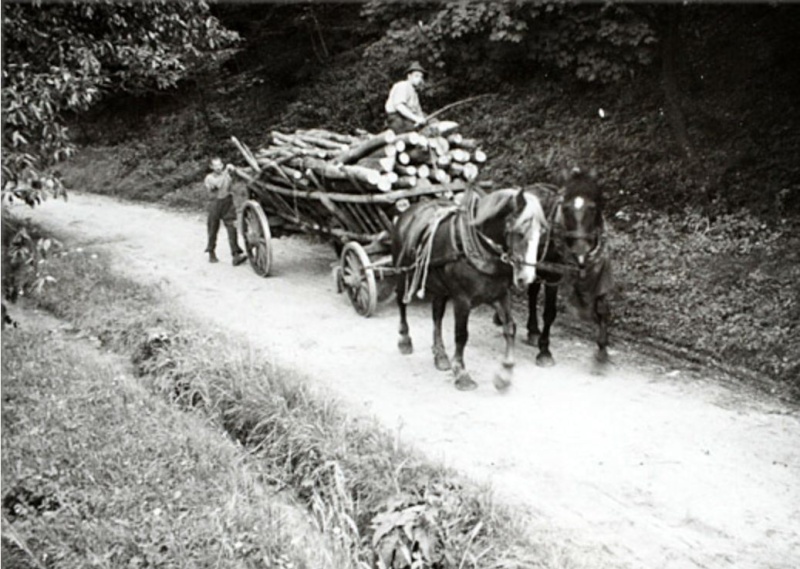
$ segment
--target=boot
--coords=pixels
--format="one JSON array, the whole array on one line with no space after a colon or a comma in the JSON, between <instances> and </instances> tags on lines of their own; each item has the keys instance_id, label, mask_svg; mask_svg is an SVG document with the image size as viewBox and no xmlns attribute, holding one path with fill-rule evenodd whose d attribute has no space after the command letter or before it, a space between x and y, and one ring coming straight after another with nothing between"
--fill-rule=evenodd
<instances>
[{"instance_id":1,"label":"boot","mask_svg":"<svg viewBox=\"0 0 800 569\"><path fill-rule=\"evenodd\" d=\"M216 252L211 251L213 252L209 252L209 262L212 263L217 263L218 261L218 259L215 253Z\"/></svg>"},{"instance_id":2,"label":"boot","mask_svg":"<svg viewBox=\"0 0 800 569\"><path fill-rule=\"evenodd\" d=\"M242 252L240 252L233 257L233 266L237 266L240 265L245 262L248 258L246 254Z\"/></svg>"}]
</instances>

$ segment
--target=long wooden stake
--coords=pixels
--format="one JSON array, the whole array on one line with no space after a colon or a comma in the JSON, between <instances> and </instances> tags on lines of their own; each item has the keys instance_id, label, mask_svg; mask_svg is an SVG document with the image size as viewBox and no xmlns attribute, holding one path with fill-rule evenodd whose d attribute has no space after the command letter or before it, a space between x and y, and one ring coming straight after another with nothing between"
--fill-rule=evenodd
<instances>
[{"instance_id":1,"label":"long wooden stake","mask_svg":"<svg viewBox=\"0 0 800 569\"><path fill-rule=\"evenodd\" d=\"M479 95L475 96L464 99L448 104L427 116L428 120L432 119L440 114L457 106L483 98L495 95L492 93L486 93Z\"/></svg>"}]
</instances>

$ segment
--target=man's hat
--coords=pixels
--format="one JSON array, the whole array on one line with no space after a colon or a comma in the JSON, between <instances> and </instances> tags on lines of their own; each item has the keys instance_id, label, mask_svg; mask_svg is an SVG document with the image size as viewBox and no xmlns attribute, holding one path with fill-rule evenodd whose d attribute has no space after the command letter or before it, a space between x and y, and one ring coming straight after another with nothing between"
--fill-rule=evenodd
<instances>
[{"instance_id":1,"label":"man's hat","mask_svg":"<svg viewBox=\"0 0 800 569\"><path fill-rule=\"evenodd\" d=\"M422 74L426 74L425 70L418 61L413 61L408 67L406 71L406 75L407 75L412 72L417 71L424 73Z\"/></svg>"}]
</instances>

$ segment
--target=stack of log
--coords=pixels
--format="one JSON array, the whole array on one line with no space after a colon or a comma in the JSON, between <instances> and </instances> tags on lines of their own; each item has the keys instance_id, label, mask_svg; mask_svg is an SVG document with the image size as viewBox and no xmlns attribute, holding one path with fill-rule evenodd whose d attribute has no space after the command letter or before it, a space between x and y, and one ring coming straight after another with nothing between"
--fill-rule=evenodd
<instances>
[{"instance_id":1,"label":"stack of log","mask_svg":"<svg viewBox=\"0 0 800 569\"><path fill-rule=\"evenodd\" d=\"M399 134L389 130L376 134L363 133L356 135L341 134L322 129L298 130L291 134L275 131L271 132L269 145L252 152L234 137L233 140L252 169L259 173L260 179L289 188L351 192L357 193L380 192L426 187L436 184L448 184L456 180L474 181L487 157L474 139L465 138L457 132L458 124L450 121L443 121L426 127L422 130Z\"/></svg>"}]
</instances>

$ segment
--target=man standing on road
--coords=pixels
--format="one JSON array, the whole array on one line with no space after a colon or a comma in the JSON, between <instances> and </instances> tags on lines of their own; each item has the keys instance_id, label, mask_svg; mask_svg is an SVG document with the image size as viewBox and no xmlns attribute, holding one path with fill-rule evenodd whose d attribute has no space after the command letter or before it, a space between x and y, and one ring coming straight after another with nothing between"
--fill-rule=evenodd
<instances>
[{"instance_id":1,"label":"man standing on road","mask_svg":"<svg viewBox=\"0 0 800 569\"><path fill-rule=\"evenodd\" d=\"M205 178L205 186L209 193L208 216L207 222L208 236L207 247L205 251L209 254L209 262L216 263L218 259L215 252L217 236L221 222L225 225L234 266L241 264L248 258L239 246L237 230L235 222L236 214L231 187L233 182L230 172L233 167L230 163L226 167L220 158L215 156L210 163L211 171Z\"/></svg>"},{"instance_id":2,"label":"man standing on road","mask_svg":"<svg viewBox=\"0 0 800 569\"><path fill-rule=\"evenodd\" d=\"M418 129L427 123L427 119L421 108L416 89L422 85L424 81L425 70L416 60L406 69L406 79L399 81L392 86L385 105L385 110L387 114L387 126L397 133L402 133Z\"/></svg>"}]
</instances>

